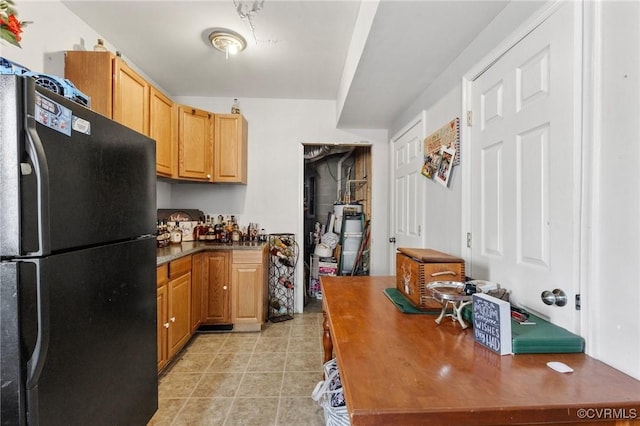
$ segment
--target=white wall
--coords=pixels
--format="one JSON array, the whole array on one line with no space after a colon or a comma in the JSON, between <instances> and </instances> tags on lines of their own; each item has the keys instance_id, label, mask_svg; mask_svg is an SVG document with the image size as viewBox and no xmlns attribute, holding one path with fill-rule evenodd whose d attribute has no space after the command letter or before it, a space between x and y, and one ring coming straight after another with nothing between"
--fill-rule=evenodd
<instances>
[{"instance_id":1,"label":"white wall","mask_svg":"<svg viewBox=\"0 0 640 426\"><path fill-rule=\"evenodd\" d=\"M23 29L21 48L10 45L4 41L0 42L0 56L21 64L33 71L46 73L60 76L64 76L64 52L68 50L92 50L98 38L104 38L69 10L61 2L53 0L46 1L18 1L16 6L20 19L33 22ZM156 86L161 87L133 63L126 61L130 65ZM112 51L117 52L118 48L105 39L105 46ZM122 57L127 60L126 56Z\"/></svg>"},{"instance_id":2,"label":"white wall","mask_svg":"<svg viewBox=\"0 0 640 426\"><path fill-rule=\"evenodd\" d=\"M584 150L588 167L583 178L583 199L584 236L581 255L582 261L581 292L585 321L587 353L635 377L640 378L640 290L638 283L640 250L640 119L640 2L585 2L585 44L588 55L585 59L584 136ZM506 37L526 20L544 8L538 4L527 13L513 9L519 1L507 7L494 21L414 103L395 119L390 134L396 132L421 110L427 110L427 134L438 128L456 116L463 116L461 82L463 75L489 54ZM463 191L459 171L455 169L449 189L427 183L426 205L437 205L439 209L426 209L427 246L455 253L462 250L463 223L451 223L459 220ZM465 132L464 119L460 131Z\"/></svg>"},{"instance_id":3,"label":"white wall","mask_svg":"<svg viewBox=\"0 0 640 426\"><path fill-rule=\"evenodd\" d=\"M592 213L589 217L592 242L587 248L587 271L584 300L589 313L589 350L592 355L640 379L640 287L638 280L640 269L640 118L640 2L601 2L602 16L596 16L594 22L596 34L601 24L601 58L596 57L593 63L595 108L594 116L587 124L593 136L591 151L593 191L588 195Z\"/></svg>"},{"instance_id":4,"label":"white wall","mask_svg":"<svg viewBox=\"0 0 640 426\"><path fill-rule=\"evenodd\" d=\"M596 34L596 44L602 42L602 61L586 71L593 73L593 104L585 104L590 120L585 124L586 144L592 167L587 178L585 216L587 231L583 249L584 271L583 302L588 313L588 349L592 355L638 378L640 374L640 289L638 284L640 248L640 171L639 124L640 104L640 4L636 2L609 2L587 2L588 8L602 8L602 15L587 21L586 34ZM158 206L194 207L221 212L223 208L264 225L269 232L295 232L302 239L302 143L366 141L372 143L373 189L372 274L387 274L388 194L388 133L381 131L348 131L335 129L336 106L335 102L251 99L241 99L241 106L249 121L250 166L248 186L158 184ZM62 51L83 47L90 50L99 35L57 1L23 1L17 4L21 19L35 21L25 30L22 49L0 43L0 54L33 70L64 75ZM389 133L394 134L423 109L427 110L428 131L434 130L460 114L461 90L460 81L465 72L484 57L539 7L540 3L512 2L469 46L442 75L394 120ZM427 210L428 245L457 254L454 235L463 233L455 224L460 210L462 191L459 170L454 169L450 187L446 189L428 182L426 196L430 206L435 199L441 211ZM228 111L232 100L211 98L183 98L182 102L213 111ZM107 48L117 50L107 40Z\"/></svg>"},{"instance_id":5,"label":"white wall","mask_svg":"<svg viewBox=\"0 0 640 426\"><path fill-rule=\"evenodd\" d=\"M249 158L248 185L210 184L172 184L170 198L172 207L189 208L199 208L206 213L235 214L241 222L257 222L269 233L295 233L297 242L302 242L304 237L302 188L304 172L302 143L343 143L350 144L363 142L372 144L372 163L371 184L373 189L372 200L371 275L388 275L388 261L386 256L388 231L388 151L387 132L379 130L338 130L335 125L336 103L332 101L248 98L239 100L242 112L249 124ZM178 102L214 112L228 112L233 99L198 97L175 97ZM296 311L302 311L302 291L297 291ZM298 270L297 285L303 286L301 266Z\"/></svg>"},{"instance_id":6,"label":"white wall","mask_svg":"<svg viewBox=\"0 0 640 426\"><path fill-rule=\"evenodd\" d=\"M454 166L451 172L448 188L433 180L426 181L425 198L425 223L423 227L425 231L425 246L457 256L462 256L460 244L462 231L460 225L462 220L461 211L461 166ZM463 120L460 116L461 98L461 89L458 85L433 105L427 108L426 133L431 134L457 117Z\"/></svg>"},{"instance_id":7,"label":"white wall","mask_svg":"<svg viewBox=\"0 0 640 426\"><path fill-rule=\"evenodd\" d=\"M394 135L423 110L427 110L427 136L458 116L461 121L461 132L465 132L465 118L462 109L462 94L461 81L464 74L490 52L506 37L543 5L546 1L534 1L530 2L511 2L447 68L434 82L417 96L415 101L397 116L390 127L389 134ZM459 256L463 255L463 236L468 231L461 228L462 218L462 184L461 165L453 168L447 189L434 181L427 181L425 191L425 222L423 226L425 233L425 246ZM464 150L460 154L464 162Z\"/></svg>"},{"instance_id":8,"label":"white wall","mask_svg":"<svg viewBox=\"0 0 640 426\"><path fill-rule=\"evenodd\" d=\"M371 240L371 273L380 275L388 273L388 261L386 256L388 232L388 168L387 131L336 129L336 103L332 101L257 99L240 99L242 110L249 123L249 185L173 184L160 181L157 186L157 207L199 208L205 212L237 214L240 220L257 222L269 232L294 232L299 242L303 237L302 205L303 158L302 144L318 142L349 143L365 142L372 144L372 208L373 224ZM97 38L103 38L57 1L18 2L18 10L21 19L32 21L23 34L23 49L2 44L0 54L33 70L63 76L64 72L64 51L76 49L92 50ZM174 98L178 102L215 112L229 112L232 99L200 97ZM302 310L302 292L298 290L299 300L296 304L296 310ZM302 267L298 271L298 284L302 286ZM106 46L113 51L119 49L105 40ZM129 64L148 78L144 72L128 60Z\"/></svg>"},{"instance_id":9,"label":"white wall","mask_svg":"<svg viewBox=\"0 0 640 426\"><path fill-rule=\"evenodd\" d=\"M8 59L18 63L34 71L64 76L64 60L63 51L68 50L81 49L92 50L99 35L58 1L32 2L20 1L16 6L21 20L33 21L29 26L25 27L22 36L22 49L0 41L0 55Z\"/></svg>"}]
</instances>

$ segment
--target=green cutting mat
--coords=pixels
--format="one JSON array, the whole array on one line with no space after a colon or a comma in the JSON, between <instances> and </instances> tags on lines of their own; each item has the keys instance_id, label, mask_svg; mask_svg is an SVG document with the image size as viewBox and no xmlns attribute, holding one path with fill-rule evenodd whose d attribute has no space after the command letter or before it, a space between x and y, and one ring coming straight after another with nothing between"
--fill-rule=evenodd
<instances>
[{"instance_id":1,"label":"green cutting mat","mask_svg":"<svg viewBox=\"0 0 640 426\"><path fill-rule=\"evenodd\" d=\"M512 320L512 349L515 354L522 353L575 353L584 351L584 339L581 337L532 314L530 314L528 321L536 324L524 325Z\"/></svg>"},{"instance_id":2,"label":"green cutting mat","mask_svg":"<svg viewBox=\"0 0 640 426\"><path fill-rule=\"evenodd\" d=\"M436 308L432 309L426 309L424 310L415 308L407 298L396 288L387 288L383 290L384 293L389 299L401 312L409 314L431 314L429 315L439 314L441 311L441 307Z\"/></svg>"},{"instance_id":3,"label":"green cutting mat","mask_svg":"<svg viewBox=\"0 0 640 426\"><path fill-rule=\"evenodd\" d=\"M512 319L511 323L512 333L512 350L514 354L537 353L579 353L584 351L585 342L582 337L549 322L531 313L528 320L530 324L522 324ZM462 317L472 325L473 323L473 316L472 305L468 305L463 308Z\"/></svg>"}]
</instances>

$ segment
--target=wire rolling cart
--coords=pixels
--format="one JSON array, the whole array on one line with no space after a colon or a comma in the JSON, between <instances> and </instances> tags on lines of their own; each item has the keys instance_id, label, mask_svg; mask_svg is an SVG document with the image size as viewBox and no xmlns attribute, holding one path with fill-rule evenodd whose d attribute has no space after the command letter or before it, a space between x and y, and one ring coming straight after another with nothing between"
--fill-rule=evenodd
<instances>
[{"instance_id":1,"label":"wire rolling cart","mask_svg":"<svg viewBox=\"0 0 640 426\"><path fill-rule=\"evenodd\" d=\"M269 241L270 258L269 273L269 305L267 319L272 322L278 322L293 319L294 305L295 270L298 259L299 247L295 240L295 234L284 233L282 234L269 234Z\"/></svg>"}]
</instances>

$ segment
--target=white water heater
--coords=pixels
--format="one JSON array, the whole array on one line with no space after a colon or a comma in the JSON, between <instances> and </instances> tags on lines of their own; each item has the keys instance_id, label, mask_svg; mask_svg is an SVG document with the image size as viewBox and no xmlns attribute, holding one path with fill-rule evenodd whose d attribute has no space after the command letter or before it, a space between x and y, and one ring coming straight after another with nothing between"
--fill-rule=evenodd
<instances>
[{"instance_id":1,"label":"white water heater","mask_svg":"<svg viewBox=\"0 0 640 426\"><path fill-rule=\"evenodd\" d=\"M362 213L362 204L358 203L335 203L334 206L334 215L335 219L334 226L334 232L340 235L343 221L343 216L346 212L347 214L352 213Z\"/></svg>"}]
</instances>

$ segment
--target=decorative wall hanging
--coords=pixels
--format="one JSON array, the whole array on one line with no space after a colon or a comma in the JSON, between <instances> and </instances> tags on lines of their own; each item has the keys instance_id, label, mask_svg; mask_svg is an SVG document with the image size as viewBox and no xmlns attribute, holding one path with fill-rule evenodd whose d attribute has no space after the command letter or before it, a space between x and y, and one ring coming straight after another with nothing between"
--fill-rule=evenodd
<instances>
[{"instance_id":1,"label":"decorative wall hanging","mask_svg":"<svg viewBox=\"0 0 640 426\"><path fill-rule=\"evenodd\" d=\"M434 179L446 187L448 184L449 178L454 164L454 160L456 152L455 148L445 148L443 145L441 148L439 165L435 173Z\"/></svg>"},{"instance_id":2,"label":"decorative wall hanging","mask_svg":"<svg viewBox=\"0 0 640 426\"><path fill-rule=\"evenodd\" d=\"M449 175L452 167L460 164L460 139L459 118L456 118L424 139L424 164L422 169L422 173L426 178L431 179L435 176L438 181L446 186L448 182ZM447 155L447 161L445 165L442 164L443 156Z\"/></svg>"}]
</instances>

